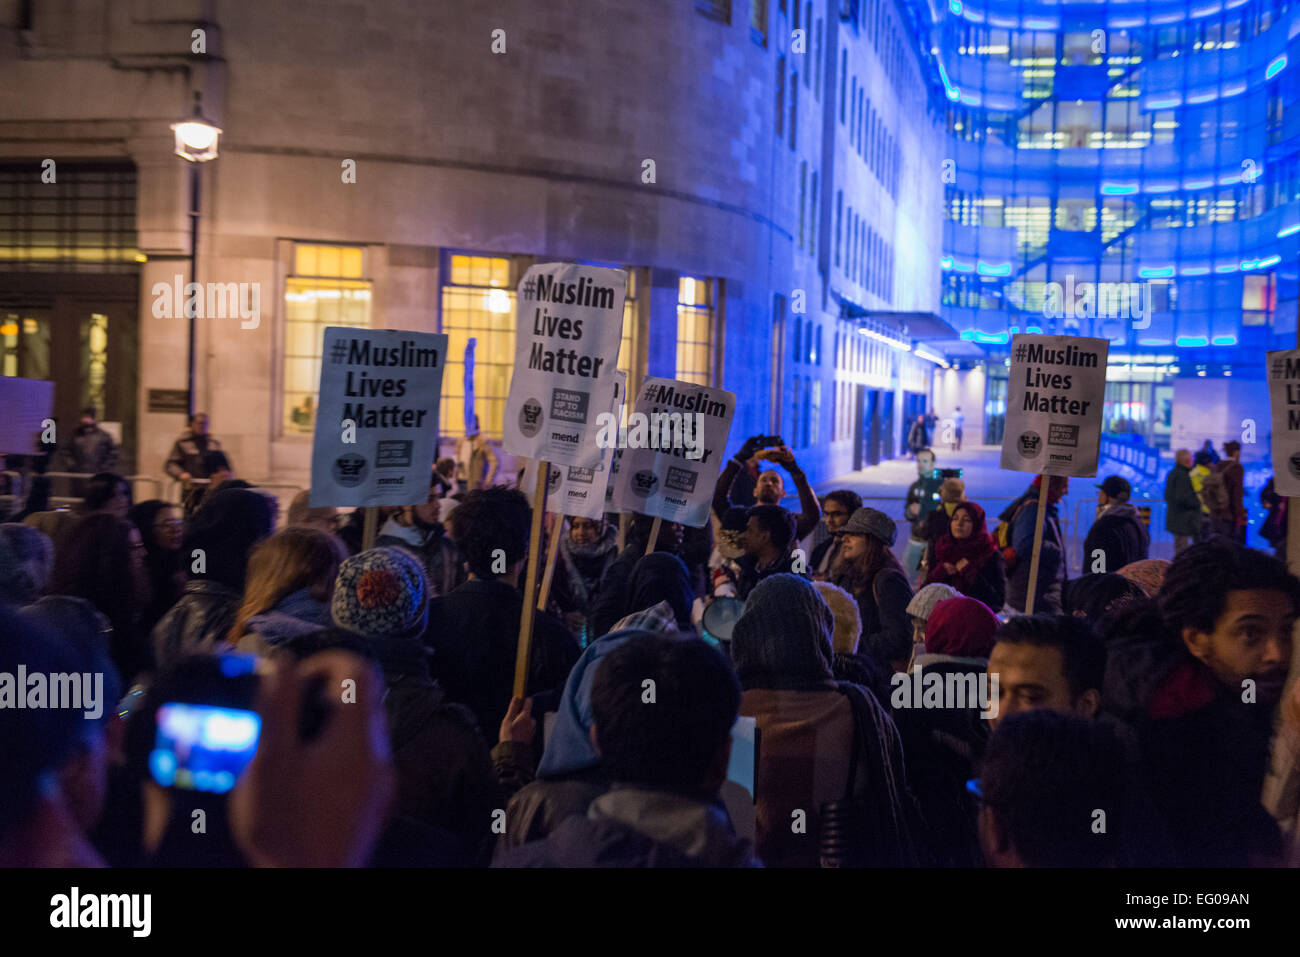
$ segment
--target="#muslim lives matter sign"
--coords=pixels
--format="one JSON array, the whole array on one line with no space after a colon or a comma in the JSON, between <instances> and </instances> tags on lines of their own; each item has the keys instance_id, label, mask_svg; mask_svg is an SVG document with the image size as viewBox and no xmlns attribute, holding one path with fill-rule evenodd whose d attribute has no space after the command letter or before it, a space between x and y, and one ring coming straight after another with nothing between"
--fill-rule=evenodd
<instances>
[{"instance_id":1,"label":"#muslim lives matter sign","mask_svg":"<svg viewBox=\"0 0 1300 957\"><path fill-rule=\"evenodd\" d=\"M518 315L514 369L505 410L502 446L509 454L592 469L600 463L601 450L597 443L597 419L612 407L621 337L627 278L625 270L565 263L551 263L530 267L518 287Z\"/></svg>"},{"instance_id":2,"label":"#muslim lives matter sign","mask_svg":"<svg viewBox=\"0 0 1300 957\"><path fill-rule=\"evenodd\" d=\"M1003 469L1052 475L1089 477L1097 474L1109 342L1104 339L1067 336L1016 334L1012 339L1005 428L1000 462Z\"/></svg>"},{"instance_id":3,"label":"#muslim lives matter sign","mask_svg":"<svg viewBox=\"0 0 1300 957\"><path fill-rule=\"evenodd\" d=\"M314 432L310 502L312 506L387 506L423 504L427 501L438 432L438 409L448 341L447 335L394 330L372 330L349 327L327 327L324 331L317 420Z\"/></svg>"}]
</instances>

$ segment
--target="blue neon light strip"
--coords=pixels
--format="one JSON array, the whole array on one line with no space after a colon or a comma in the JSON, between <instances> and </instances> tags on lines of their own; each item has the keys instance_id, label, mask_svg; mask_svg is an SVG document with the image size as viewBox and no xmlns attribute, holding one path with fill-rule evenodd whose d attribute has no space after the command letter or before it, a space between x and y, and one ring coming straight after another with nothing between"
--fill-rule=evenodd
<instances>
[{"instance_id":1,"label":"blue neon light strip","mask_svg":"<svg viewBox=\"0 0 1300 957\"><path fill-rule=\"evenodd\" d=\"M1236 345L1238 340L1236 336L1217 336L1212 339L1212 344L1218 346L1231 346Z\"/></svg>"},{"instance_id":2,"label":"blue neon light strip","mask_svg":"<svg viewBox=\"0 0 1300 957\"><path fill-rule=\"evenodd\" d=\"M1200 337L1178 336L1175 343L1179 347L1201 347L1209 345L1207 337Z\"/></svg>"},{"instance_id":3,"label":"blue neon light strip","mask_svg":"<svg viewBox=\"0 0 1300 957\"><path fill-rule=\"evenodd\" d=\"M1287 66L1288 60L1286 55L1282 54L1271 62L1267 68L1265 74L1265 81L1269 80L1282 71Z\"/></svg>"},{"instance_id":4,"label":"blue neon light strip","mask_svg":"<svg viewBox=\"0 0 1300 957\"><path fill-rule=\"evenodd\" d=\"M1011 273L1011 264L1009 263L994 265L980 261L977 266L977 271L980 275L991 276L1009 276Z\"/></svg>"},{"instance_id":5,"label":"blue neon light strip","mask_svg":"<svg viewBox=\"0 0 1300 957\"><path fill-rule=\"evenodd\" d=\"M1105 195L1130 195L1138 192L1138 186L1129 184L1104 183L1101 187L1101 193Z\"/></svg>"},{"instance_id":6,"label":"blue neon light strip","mask_svg":"<svg viewBox=\"0 0 1300 957\"><path fill-rule=\"evenodd\" d=\"M1283 238L1291 235L1300 232L1300 221L1292 225L1287 226L1277 232L1277 238Z\"/></svg>"},{"instance_id":7,"label":"blue neon light strip","mask_svg":"<svg viewBox=\"0 0 1300 957\"><path fill-rule=\"evenodd\" d=\"M1161 278L1172 277L1174 274L1174 266L1167 266L1165 267L1155 267L1143 268L1139 270L1139 276L1143 278Z\"/></svg>"}]
</instances>

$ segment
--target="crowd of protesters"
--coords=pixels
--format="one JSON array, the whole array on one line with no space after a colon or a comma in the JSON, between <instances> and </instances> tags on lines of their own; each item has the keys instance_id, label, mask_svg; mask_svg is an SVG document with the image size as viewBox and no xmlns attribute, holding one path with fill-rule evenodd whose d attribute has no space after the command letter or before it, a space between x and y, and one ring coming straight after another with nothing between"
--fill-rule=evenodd
<instances>
[{"instance_id":1,"label":"crowd of protesters","mask_svg":"<svg viewBox=\"0 0 1300 957\"><path fill-rule=\"evenodd\" d=\"M77 510L26 509L0 533L0 706L6 675L102 673L105 704L94 717L69 708L0 708L0 866L949 866L1300 865L1300 692L1287 684L1300 584L1276 558L1241 546L1234 516L1210 523L1191 498L1191 456L1180 456L1170 495L1199 522L1172 562L1149 559L1149 537L1119 476L1098 485L1098 517L1084 543L1083 576L1071 580L1057 510L1069 480L1040 477L993 522L957 475L936 476L932 451L918 446L919 478L904 500L904 544L895 520L844 488L817 499L790 449L755 436L721 469L709 524L700 530L642 515L553 521L546 534L560 536L547 598L534 617L521 697L514 690L529 550L530 502L519 489L490 484L497 467L470 438L455 458L437 462L425 504L381 510L367 549L362 513L313 506L304 491L281 516L274 496L237 478L199 416L168 459L177 479L212 478L183 503L131 502L130 484L108 471L89 480ZM257 754L229 794L161 786L150 771L159 708L213 670L254 669L261 734ZM752 774L738 783L730 760L741 718L758 730ZM724 606L735 611L721 632L708 622ZM203 834L189 827L196 808L209 813ZM1029 591L1035 538L1039 549L1036 587ZM787 510L787 477L800 502Z\"/></svg>"}]
</instances>

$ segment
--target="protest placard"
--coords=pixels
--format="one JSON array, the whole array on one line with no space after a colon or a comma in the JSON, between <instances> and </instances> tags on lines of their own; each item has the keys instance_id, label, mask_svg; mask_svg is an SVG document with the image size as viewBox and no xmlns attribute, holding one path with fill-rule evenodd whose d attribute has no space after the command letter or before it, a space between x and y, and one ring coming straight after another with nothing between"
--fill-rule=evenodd
<instances>
[{"instance_id":1,"label":"protest placard","mask_svg":"<svg viewBox=\"0 0 1300 957\"><path fill-rule=\"evenodd\" d=\"M623 449L613 499L615 507L699 528L706 524L735 408L735 395L724 390L666 378L645 379L623 434L616 440Z\"/></svg>"},{"instance_id":2,"label":"protest placard","mask_svg":"<svg viewBox=\"0 0 1300 957\"><path fill-rule=\"evenodd\" d=\"M324 334L317 420L313 443L310 503L314 506L367 506L424 504L428 498L438 427L438 407L448 339L447 335L395 330L374 330L345 327L326 327Z\"/></svg>"},{"instance_id":3,"label":"protest placard","mask_svg":"<svg viewBox=\"0 0 1300 957\"><path fill-rule=\"evenodd\" d=\"M1278 495L1292 497L1300 496L1300 349L1272 351L1267 353L1267 371L1272 419L1271 449L1274 466L1274 490Z\"/></svg>"},{"instance_id":4,"label":"protest placard","mask_svg":"<svg viewBox=\"0 0 1300 957\"><path fill-rule=\"evenodd\" d=\"M1048 507L1050 482L1046 476L1095 476L1097 472L1109 342L1105 339L1027 334L1018 334L1012 337L1006 419L1001 454L1002 469L1039 473L1043 478L1040 484L1035 532L1031 554L1025 613L1034 613L1045 515Z\"/></svg>"},{"instance_id":5,"label":"protest placard","mask_svg":"<svg viewBox=\"0 0 1300 957\"><path fill-rule=\"evenodd\" d=\"M557 463L592 466L599 458L596 442L596 417L609 409L620 347L627 278L624 270L564 263L531 266L518 288L518 315L514 369L505 411L502 446L508 453Z\"/></svg>"},{"instance_id":6,"label":"protest placard","mask_svg":"<svg viewBox=\"0 0 1300 957\"><path fill-rule=\"evenodd\" d=\"M0 454L33 455L37 453L46 420L52 420L55 382L0 375L0 408L5 412L0 418ZM61 441L61 437L54 435L55 441Z\"/></svg>"},{"instance_id":7,"label":"protest placard","mask_svg":"<svg viewBox=\"0 0 1300 957\"><path fill-rule=\"evenodd\" d=\"M1006 417L1001 456L1002 469L1065 476L1096 476L1097 470L1109 342L1104 339L1061 336L1018 334L1012 338Z\"/></svg>"}]
</instances>

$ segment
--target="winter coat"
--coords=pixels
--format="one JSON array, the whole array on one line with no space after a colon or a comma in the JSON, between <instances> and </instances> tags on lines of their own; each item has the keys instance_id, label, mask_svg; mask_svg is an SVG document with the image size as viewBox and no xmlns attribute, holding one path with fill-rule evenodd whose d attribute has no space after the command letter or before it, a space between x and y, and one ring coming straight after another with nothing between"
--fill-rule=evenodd
<instances>
[{"instance_id":1,"label":"winter coat","mask_svg":"<svg viewBox=\"0 0 1300 957\"><path fill-rule=\"evenodd\" d=\"M1141 773L1157 816L1169 834L1173 866L1198 867L1246 866L1254 859L1280 853L1279 828L1262 803L1261 796L1268 768L1273 709L1242 701L1240 690L1226 687L1173 636L1163 633L1156 618L1113 637L1108 645L1102 709L1130 727L1137 741Z\"/></svg>"},{"instance_id":2,"label":"winter coat","mask_svg":"<svg viewBox=\"0 0 1300 957\"><path fill-rule=\"evenodd\" d=\"M876 573L871 583L855 595L859 607L862 623L862 636L859 648L860 653L868 654L881 663L907 659L910 655L912 640L912 628L906 609L914 593L906 575L892 552L886 551L884 564ZM836 583L846 587L842 581Z\"/></svg>"},{"instance_id":3,"label":"winter coat","mask_svg":"<svg viewBox=\"0 0 1300 957\"><path fill-rule=\"evenodd\" d=\"M1150 544L1149 535L1134 506L1128 502L1119 502L1105 508L1089 530L1084 543L1082 568L1086 571L1092 570L1096 551L1100 550L1104 555L1104 565L1100 572L1116 572L1122 567L1147 558Z\"/></svg>"},{"instance_id":4,"label":"winter coat","mask_svg":"<svg viewBox=\"0 0 1300 957\"><path fill-rule=\"evenodd\" d=\"M234 589L211 579L192 579L186 582L181 598L159 621L152 631L156 666L160 671L189 654L211 652L224 642L233 626L241 600L241 594Z\"/></svg>"},{"instance_id":5,"label":"winter coat","mask_svg":"<svg viewBox=\"0 0 1300 957\"><path fill-rule=\"evenodd\" d=\"M1194 486L1190 469L1176 464L1167 475L1163 497L1166 504L1166 531L1176 536L1192 536L1199 533L1202 517L1200 499ZM1112 570L1108 563L1107 570ZM1119 570L1117 565L1113 570Z\"/></svg>"},{"instance_id":6,"label":"winter coat","mask_svg":"<svg viewBox=\"0 0 1300 957\"><path fill-rule=\"evenodd\" d=\"M97 425L87 429L81 425L74 431L71 441L62 451L62 470L92 474L117 471L119 451L111 435Z\"/></svg>"},{"instance_id":7,"label":"winter coat","mask_svg":"<svg viewBox=\"0 0 1300 957\"><path fill-rule=\"evenodd\" d=\"M760 568L753 556L743 555L737 562L739 573L737 584L737 597L745 600L759 582L773 575L787 573L796 574L807 579L807 560L795 554L793 549L771 565ZM806 571L796 571L796 567L802 567Z\"/></svg>"},{"instance_id":8,"label":"winter coat","mask_svg":"<svg viewBox=\"0 0 1300 957\"><path fill-rule=\"evenodd\" d=\"M250 617L246 624L246 633L237 644L237 650L249 653L263 654L282 641L303 636L332 626L329 604L315 600L311 597L309 588L302 588L284 597L274 608Z\"/></svg>"},{"instance_id":9,"label":"winter coat","mask_svg":"<svg viewBox=\"0 0 1300 957\"><path fill-rule=\"evenodd\" d=\"M737 837L726 812L719 801L710 802L670 792L630 786L618 786L592 801L585 814L571 814L544 840L527 844L501 856L493 865L500 867L741 867L758 866L749 843Z\"/></svg>"},{"instance_id":10,"label":"winter coat","mask_svg":"<svg viewBox=\"0 0 1300 957\"><path fill-rule=\"evenodd\" d=\"M178 480L184 472L195 478L208 478L203 463L203 454L207 451L221 451L221 443L210 435L198 436L187 430L177 438L165 463L165 472Z\"/></svg>"},{"instance_id":11,"label":"winter coat","mask_svg":"<svg viewBox=\"0 0 1300 957\"><path fill-rule=\"evenodd\" d=\"M1036 589L1035 613L1061 613L1061 593L1065 575L1064 540L1060 530L1056 505L1049 505L1041 544L1039 572ZM1015 518L1011 533L1011 540L1017 559L1014 569L1007 577L1007 604L1018 612L1026 609L1033 543L1038 517L1038 500L1034 498L1026 501Z\"/></svg>"},{"instance_id":12,"label":"winter coat","mask_svg":"<svg viewBox=\"0 0 1300 957\"><path fill-rule=\"evenodd\" d=\"M434 650L429 669L451 700L469 707L483 732L494 737L512 697L515 663L523 598L518 589L500 580L471 579L448 594L430 601L429 620L423 641ZM526 695L542 697L534 703L534 715L553 710L561 689L581 650L562 623L544 611L535 615Z\"/></svg>"},{"instance_id":13,"label":"winter coat","mask_svg":"<svg viewBox=\"0 0 1300 957\"><path fill-rule=\"evenodd\" d=\"M968 707L923 708L917 701L908 702L909 707L894 706L902 700L890 694L891 716L897 726L907 762L908 783L917 797L927 825L926 834L932 862L941 866L979 866L983 863L975 827L977 809L965 783L976 776L990 732L989 721L981 718L980 702L968 702ZM962 658L938 654L921 654L915 659L912 667L923 675L936 674L947 680L947 675L973 675L975 681L962 677L963 687L978 691L980 677L987 671L987 658ZM910 673L898 679L912 681ZM998 707L995 699L990 708Z\"/></svg>"},{"instance_id":14,"label":"winter coat","mask_svg":"<svg viewBox=\"0 0 1300 957\"><path fill-rule=\"evenodd\" d=\"M431 596L447 594L465 580L463 565L459 551L453 542L446 536L442 525L438 523L428 528L402 525L390 518L384 525L376 539L375 547L394 546L403 548L417 555L425 569Z\"/></svg>"},{"instance_id":15,"label":"winter coat","mask_svg":"<svg viewBox=\"0 0 1300 957\"><path fill-rule=\"evenodd\" d=\"M471 711L448 701L446 694L427 673L427 652L418 639L378 639L366 638L378 658L387 690L384 701L398 782L397 812L457 836L469 856L484 859L488 851L493 811L505 804L487 746Z\"/></svg>"},{"instance_id":16,"label":"winter coat","mask_svg":"<svg viewBox=\"0 0 1300 957\"><path fill-rule=\"evenodd\" d=\"M575 613L588 615L603 587L607 570L618 556L616 529L607 526L601 540L591 545L574 545L569 535L564 535L560 542L558 559L553 575L551 599L556 609L562 614Z\"/></svg>"}]
</instances>

